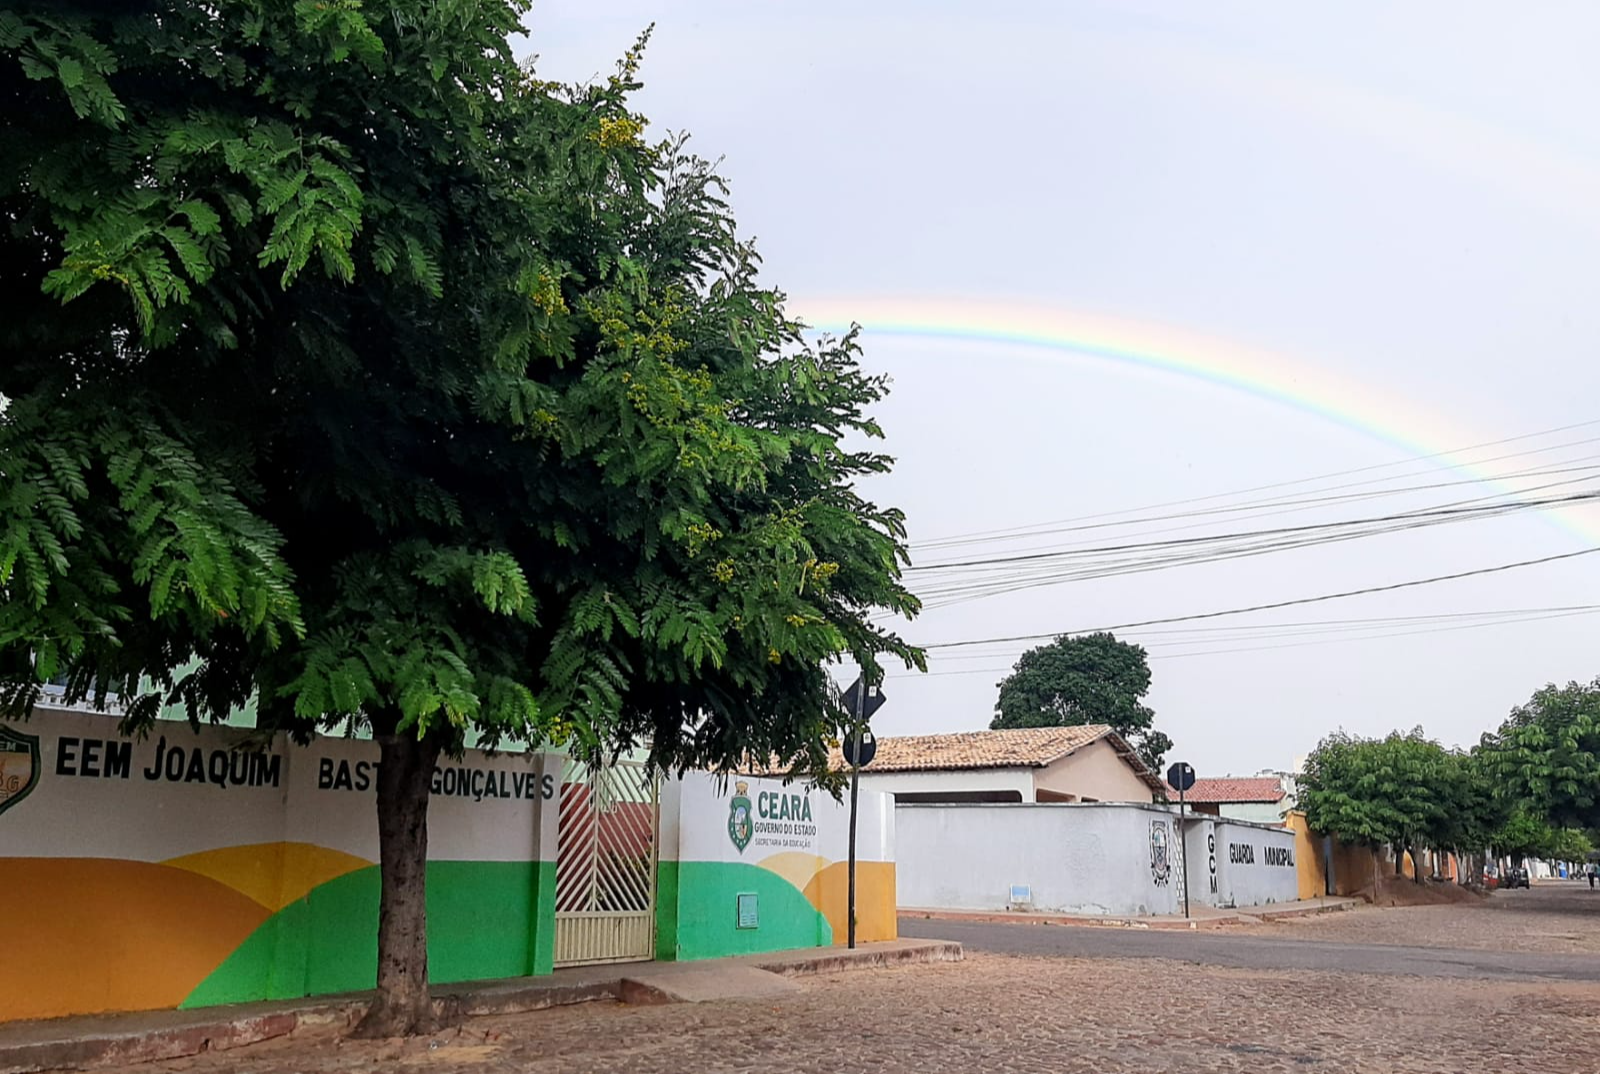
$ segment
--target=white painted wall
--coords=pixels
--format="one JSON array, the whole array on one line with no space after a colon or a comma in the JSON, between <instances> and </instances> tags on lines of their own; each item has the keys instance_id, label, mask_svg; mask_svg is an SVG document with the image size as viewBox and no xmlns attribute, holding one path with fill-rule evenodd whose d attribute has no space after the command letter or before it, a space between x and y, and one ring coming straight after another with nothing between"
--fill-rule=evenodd
<instances>
[{"instance_id":1,"label":"white painted wall","mask_svg":"<svg viewBox=\"0 0 1600 1075\"><path fill-rule=\"evenodd\" d=\"M1031 803L1035 800L1034 787L1034 768L1020 768L947 771L871 772L865 769L861 775L861 791L879 793L930 792L968 792L1013 791L1020 794L1022 803Z\"/></svg>"},{"instance_id":2,"label":"white painted wall","mask_svg":"<svg viewBox=\"0 0 1600 1075\"><path fill-rule=\"evenodd\" d=\"M289 840L317 844L375 862L380 857L374 800L378 745L370 741L319 737L301 748L281 735L268 740L262 759L272 765L272 778L247 779L249 756L232 751L248 734L238 729L159 722L142 741L119 735L113 715L40 708L29 721L8 723L11 731L38 739L40 770L34 790L7 810L0 832L0 858L66 856L157 861L219 848ZM561 758L539 754L485 753L469 749L461 762L441 757L429 808L429 857L434 860L529 861L554 859ZM115 750L125 752L127 768L110 770L106 758Z\"/></svg>"},{"instance_id":3,"label":"white painted wall","mask_svg":"<svg viewBox=\"0 0 1600 1075\"><path fill-rule=\"evenodd\" d=\"M791 875L802 868L807 878L831 862L848 860L849 795L840 801L801 782L787 783L775 778L690 772L663 780L661 787L661 832L659 856L663 861L741 862L775 868L768 863L778 861L778 872ZM895 858L895 819L892 799L867 791L863 780L857 810L857 856L860 861L894 862ZM730 836L730 809L741 782L750 805L751 837L742 849ZM779 810L780 797L790 809Z\"/></svg>"},{"instance_id":4,"label":"white painted wall","mask_svg":"<svg viewBox=\"0 0 1600 1075\"><path fill-rule=\"evenodd\" d=\"M900 907L987 910L1006 909L1012 884L1030 885L1034 910L1086 914L1127 915L1164 914L1182 911L1175 812L1163 806L1132 804L908 804L895 807L895 833Z\"/></svg>"},{"instance_id":5,"label":"white painted wall","mask_svg":"<svg viewBox=\"0 0 1600 1075\"><path fill-rule=\"evenodd\" d=\"M1295 861L1295 834L1290 830L1269 826L1222 820L1214 822L1218 884L1217 905L1232 907L1291 901L1298 898L1297 868Z\"/></svg>"}]
</instances>

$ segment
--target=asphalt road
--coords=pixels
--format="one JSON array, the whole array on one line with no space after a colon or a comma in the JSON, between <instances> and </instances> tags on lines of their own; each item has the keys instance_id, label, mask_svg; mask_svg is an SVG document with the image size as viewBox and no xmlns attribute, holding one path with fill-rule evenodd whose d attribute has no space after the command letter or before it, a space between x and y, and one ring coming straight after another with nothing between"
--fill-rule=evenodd
<instances>
[{"instance_id":1,"label":"asphalt road","mask_svg":"<svg viewBox=\"0 0 1600 1075\"><path fill-rule=\"evenodd\" d=\"M1540 979L1582 982L1600 982L1600 960L1591 955L1564 955L1373 944L1356 944L1255 936L1218 931L1141 930L1115 927L1031 925L940 920L916 917L899 919L900 936L952 940L973 951L1058 958L1151 958L1233 968L1331 971L1368 974L1485 979Z\"/></svg>"}]
</instances>

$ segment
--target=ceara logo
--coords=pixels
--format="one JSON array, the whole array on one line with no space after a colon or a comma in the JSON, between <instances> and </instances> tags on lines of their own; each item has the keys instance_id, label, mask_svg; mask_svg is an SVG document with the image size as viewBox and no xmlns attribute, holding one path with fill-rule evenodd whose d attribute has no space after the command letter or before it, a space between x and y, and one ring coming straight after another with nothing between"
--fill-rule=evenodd
<instances>
[{"instance_id":1,"label":"ceara logo","mask_svg":"<svg viewBox=\"0 0 1600 1075\"><path fill-rule=\"evenodd\" d=\"M19 803L31 793L37 785L41 766L38 737L23 734L0 724L0 814Z\"/></svg>"},{"instance_id":2,"label":"ceara logo","mask_svg":"<svg viewBox=\"0 0 1600 1075\"><path fill-rule=\"evenodd\" d=\"M748 796L748 782L738 780L735 785L735 793L731 800L728 822L728 834L733 844L741 854L749 844L753 836L752 804Z\"/></svg>"}]
</instances>

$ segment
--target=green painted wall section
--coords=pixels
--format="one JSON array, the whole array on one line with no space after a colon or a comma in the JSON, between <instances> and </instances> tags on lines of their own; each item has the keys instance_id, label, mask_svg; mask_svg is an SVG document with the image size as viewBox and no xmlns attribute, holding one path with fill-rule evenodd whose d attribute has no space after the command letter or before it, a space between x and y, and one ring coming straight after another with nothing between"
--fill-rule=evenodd
<instances>
[{"instance_id":1,"label":"green painted wall section","mask_svg":"<svg viewBox=\"0 0 1600 1075\"><path fill-rule=\"evenodd\" d=\"M831 926L798 889L776 873L749 864L681 861L661 864L658 894L658 959L692 960L832 945ZM755 929L737 929L737 894L750 892L757 894L759 926Z\"/></svg>"},{"instance_id":2,"label":"green painted wall section","mask_svg":"<svg viewBox=\"0 0 1600 1075\"><path fill-rule=\"evenodd\" d=\"M675 860L659 860L657 872L656 914L656 958L660 961L675 961L678 957L678 936L677 932L679 893L679 863Z\"/></svg>"},{"instance_id":3,"label":"green painted wall section","mask_svg":"<svg viewBox=\"0 0 1600 1075\"><path fill-rule=\"evenodd\" d=\"M376 976L376 928L379 900L379 870L374 865L324 883L268 919L191 993L181 1008L264 999L283 999L373 988ZM554 939L554 863L440 861L428 863L428 920L430 977L439 983L550 973Z\"/></svg>"},{"instance_id":4,"label":"green painted wall section","mask_svg":"<svg viewBox=\"0 0 1600 1075\"><path fill-rule=\"evenodd\" d=\"M553 973L553 963L555 935L556 862L552 860L535 863L538 873L538 885L535 900L535 913L533 921L543 926L535 929L533 940L532 973L537 975Z\"/></svg>"}]
</instances>

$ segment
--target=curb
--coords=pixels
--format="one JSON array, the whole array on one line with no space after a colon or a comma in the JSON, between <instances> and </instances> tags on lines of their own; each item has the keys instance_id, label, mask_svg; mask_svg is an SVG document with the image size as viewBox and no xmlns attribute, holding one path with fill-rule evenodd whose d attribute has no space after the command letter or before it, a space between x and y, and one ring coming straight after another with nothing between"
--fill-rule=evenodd
<instances>
[{"instance_id":1,"label":"curb","mask_svg":"<svg viewBox=\"0 0 1600 1075\"><path fill-rule=\"evenodd\" d=\"M918 947L846 950L789 960L775 959L769 956L751 958L751 962L761 969L791 977L827 974L850 969L867 969L906 965L963 961L965 955L961 943L945 941L931 942L916 940Z\"/></svg>"},{"instance_id":2,"label":"curb","mask_svg":"<svg viewBox=\"0 0 1600 1075\"><path fill-rule=\"evenodd\" d=\"M1359 899L1338 897L1320 906L1272 908L1268 904L1245 910L1228 910L1196 918L1136 918L1014 912L999 912L901 908L899 917L912 919L1000 924L1109 927L1126 929L1190 931L1310 916L1350 909L1361 904Z\"/></svg>"},{"instance_id":3,"label":"curb","mask_svg":"<svg viewBox=\"0 0 1600 1075\"><path fill-rule=\"evenodd\" d=\"M303 1026L323 1026L333 1023L353 1024L365 1010L367 1002L363 1001L256 1015L228 1017L215 1014L158 1030L135 1033L109 1033L85 1035L0 1046L0 1070L25 1072L79 1068L97 1065L128 1065L194 1055L212 1049L226 1049L253 1044L288 1034Z\"/></svg>"},{"instance_id":4,"label":"curb","mask_svg":"<svg viewBox=\"0 0 1600 1075\"><path fill-rule=\"evenodd\" d=\"M1264 909L1254 913L1254 917L1269 921L1313 916L1350 910L1363 902L1357 899L1340 897L1321 906L1275 910Z\"/></svg>"},{"instance_id":5,"label":"curb","mask_svg":"<svg viewBox=\"0 0 1600 1075\"><path fill-rule=\"evenodd\" d=\"M157 1062L259 1043L309 1027L353 1026L369 1007L371 994L349 994L288 1006L254 1003L183 1012L129 1013L171 1019L165 1026L115 1030L118 1016L84 1017L107 1026L87 1032L76 1017L40 1022L34 1040L15 1040L28 1032L25 1024L0 1024L0 1072L32 1072ZM485 984L477 989L433 993L435 1009L446 1023L477 1016L512 1014L598 1000L620 1000L631 1003L673 1002L676 998L628 977L628 971L639 965L618 964L613 973L566 984L532 978ZM798 955L777 952L728 960L789 977L912 964L959 961L964 957L960 943L908 939L882 947ZM671 968L673 963L652 963L654 969Z\"/></svg>"},{"instance_id":6,"label":"curb","mask_svg":"<svg viewBox=\"0 0 1600 1075\"><path fill-rule=\"evenodd\" d=\"M1128 918L1017 913L1013 912L977 912L918 910L902 910L899 917L938 921L953 921L1002 924L1071 926L1092 926L1130 929L1191 931L1238 923L1244 920L1244 915L1230 914L1187 919L1165 920L1147 920Z\"/></svg>"}]
</instances>

